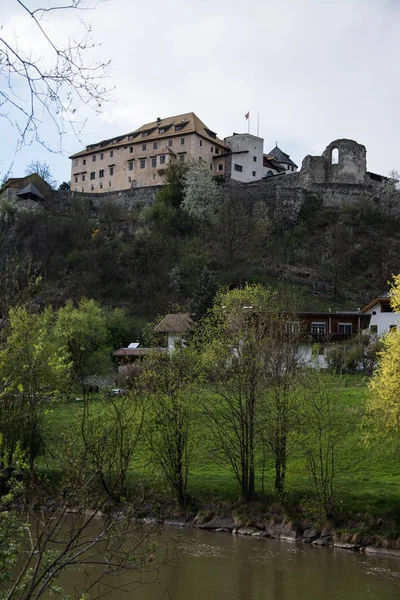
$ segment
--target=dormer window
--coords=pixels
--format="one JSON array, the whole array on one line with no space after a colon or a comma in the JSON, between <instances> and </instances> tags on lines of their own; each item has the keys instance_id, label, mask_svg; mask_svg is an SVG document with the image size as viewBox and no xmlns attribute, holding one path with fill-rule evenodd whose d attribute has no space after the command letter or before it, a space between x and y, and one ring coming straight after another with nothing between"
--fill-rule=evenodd
<instances>
[{"instance_id":1,"label":"dormer window","mask_svg":"<svg viewBox=\"0 0 400 600\"><path fill-rule=\"evenodd\" d=\"M142 137L147 137L148 136L148 132L142 132Z\"/></svg>"},{"instance_id":2,"label":"dormer window","mask_svg":"<svg viewBox=\"0 0 400 600\"><path fill-rule=\"evenodd\" d=\"M161 128L158 130L159 134L161 134L165 133L165 128Z\"/></svg>"}]
</instances>

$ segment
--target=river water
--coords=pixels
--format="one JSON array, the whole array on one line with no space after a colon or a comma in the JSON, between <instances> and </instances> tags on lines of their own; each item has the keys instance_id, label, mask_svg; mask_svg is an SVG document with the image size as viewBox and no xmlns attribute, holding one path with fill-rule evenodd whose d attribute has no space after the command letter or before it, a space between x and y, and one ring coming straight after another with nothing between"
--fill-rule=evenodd
<instances>
[{"instance_id":1,"label":"river water","mask_svg":"<svg viewBox=\"0 0 400 600\"><path fill-rule=\"evenodd\" d=\"M174 558L157 573L152 573L149 577L154 581L126 594L122 589L113 591L106 597L115 600L223 600L400 600L400 559L395 558L358 554L343 550L292 543L263 538L254 538L194 529L165 530L161 534L161 544L166 542L175 547ZM74 591L84 579L84 573L75 573L63 577L60 583L75 598ZM102 583L93 589L91 599L109 590ZM123 588L129 578L119 577L111 582L113 586Z\"/></svg>"}]
</instances>

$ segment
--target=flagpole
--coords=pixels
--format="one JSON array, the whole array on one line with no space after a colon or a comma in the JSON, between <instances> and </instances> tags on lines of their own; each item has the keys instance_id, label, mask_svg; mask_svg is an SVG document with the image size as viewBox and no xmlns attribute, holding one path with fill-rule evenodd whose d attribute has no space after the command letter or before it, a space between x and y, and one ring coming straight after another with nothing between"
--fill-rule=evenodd
<instances>
[{"instance_id":1,"label":"flagpole","mask_svg":"<svg viewBox=\"0 0 400 600\"><path fill-rule=\"evenodd\" d=\"M257 115L257 137L259 137L259 112Z\"/></svg>"},{"instance_id":2,"label":"flagpole","mask_svg":"<svg viewBox=\"0 0 400 600\"><path fill-rule=\"evenodd\" d=\"M248 134L250 134L250 113L249 111L248 126Z\"/></svg>"}]
</instances>

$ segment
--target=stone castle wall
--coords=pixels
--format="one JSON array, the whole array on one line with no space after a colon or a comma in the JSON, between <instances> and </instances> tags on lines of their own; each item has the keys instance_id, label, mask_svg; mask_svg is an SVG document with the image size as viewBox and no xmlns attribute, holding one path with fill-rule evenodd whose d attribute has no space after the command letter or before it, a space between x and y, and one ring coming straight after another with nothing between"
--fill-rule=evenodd
<instances>
[{"instance_id":1,"label":"stone castle wall","mask_svg":"<svg viewBox=\"0 0 400 600\"><path fill-rule=\"evenodd\" d=\"M359 202L376 205L389 203L393 206L400 206L400 195L389 178L369 173L366 166L366 150L364 146L352 140L340 139L331 142L321 156L307 155L303 160L301 170L295 173L279 175L248 183L228 181L225 185L225 193L239 193L243 199L251 204L262 202L266 204L272 219L288 221L295 220L305 199L310 196L315 196L321 199L325 206L338 207ZM121 209L121 215L128 214L133 208L151 204L162 186L151 186L101 193L55 192L52 199L43 203L56 212L78 204L85 207L91 215L97 216L105 206L111 204Z\"/></svg>"}]
</instances>

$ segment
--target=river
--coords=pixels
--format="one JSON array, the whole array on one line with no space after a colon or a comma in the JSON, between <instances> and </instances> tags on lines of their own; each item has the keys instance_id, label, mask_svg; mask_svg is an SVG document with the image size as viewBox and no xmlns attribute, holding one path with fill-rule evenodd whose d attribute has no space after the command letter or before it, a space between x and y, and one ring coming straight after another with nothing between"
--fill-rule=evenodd
<instances>
[{"instance_id":1,"label":"river","mask_svg":"<svg viewBox=\"0 0 400 600\"><path fill-rule=\"evenodd\" d=\"M344 550L283 542L271 539L236 536L226 533L189 529L172 530L164 529L160 539L176 546L174 558L156 574L150 576L154 581L126 594L122 589L112 591L107 597L112 600L124 598L128 600L225 600L351 600L400 600L400 560L396 558L358 554ZM74 591L84 579L84 573L72 573L61 578L60 584L75 598ZM102 583L96 586L88 598L94 598L108 590ZM111 582L114 586L123 587L128 579L120 576Z\"/></svg>"}]
</instances>

